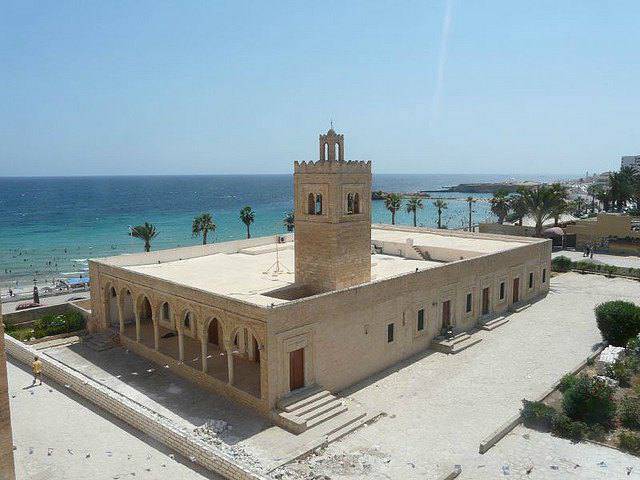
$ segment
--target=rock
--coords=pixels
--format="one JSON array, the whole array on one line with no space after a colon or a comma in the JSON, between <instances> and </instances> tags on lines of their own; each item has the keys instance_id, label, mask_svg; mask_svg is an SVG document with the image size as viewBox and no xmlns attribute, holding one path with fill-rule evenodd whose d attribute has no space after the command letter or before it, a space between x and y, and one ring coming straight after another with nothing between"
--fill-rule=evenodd
<instances>
[{"instance_id":1,"label":"rock","mask_svg":"<svg viewBox=\"0 0 640 480\"><path fill-rule=\"evenodd\" d=\"M619 383L618 381L612 378L603 375L599 375L595 377L595 378L603 382L607 385L611 387L616 388L618 387Z\"/></svg>"},{"instance_id":2,"label":"rock","mask_svg":"<svg viewBox=\"0 0 640 480\"><path fill-rule=\"evenodd\" d=\"M601 353L598 358L596 362L596 366L597 370L600 375L604 375L608 366L613 364L624 356L625 351L625 347L618 347L609 345Z\"/></svg>"}]
</instances>

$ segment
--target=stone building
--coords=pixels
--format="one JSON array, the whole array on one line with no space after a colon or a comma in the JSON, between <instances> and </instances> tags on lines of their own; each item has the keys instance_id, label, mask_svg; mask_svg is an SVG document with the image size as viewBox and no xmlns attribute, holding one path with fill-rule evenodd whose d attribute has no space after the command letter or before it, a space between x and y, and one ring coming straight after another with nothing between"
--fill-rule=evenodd
<instances>
[{"instance_id":1,"label":"stone building","mask_svg":"<svg viewBox=\"0 0 640 480\"><path fill-rule=\"evenodd\" d=\"M13 452L13 444L10 411L10 405L8 391L8 383L6 363L6 358L4 346L4 325L2 319L2 307L0 302L0 480L15 480L15 476Z\"/></svg>"},{"instance_id":2,"label":"stone building","mask_svg":"<svg viewBox=\"0 0 640 480\"><path fill-rule=\"evenodd\" d=\"M301 431L343 412L341 403L315 402L319 409L297 417L288 413L287 405L295 398L313 397L318 391L337 392L431 346L443 331L465 332L505 311L547 293L549 286L551 244L549 240L399 226L371 225L371 162L344 160L344 137L331 130L320 137L320 160L294 163L295 235L290 234L90 260L92 311L91 330L114 330L124 346L219 394L225 395L255 409L293 431Z\"/></svg>"}]
</instances>

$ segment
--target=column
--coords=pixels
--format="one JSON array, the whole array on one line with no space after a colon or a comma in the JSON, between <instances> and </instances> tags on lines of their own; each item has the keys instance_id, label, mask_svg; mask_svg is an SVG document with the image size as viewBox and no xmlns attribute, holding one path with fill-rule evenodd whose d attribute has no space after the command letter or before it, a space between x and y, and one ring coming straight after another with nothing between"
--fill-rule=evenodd
<instances>
[{"instance_id":1,"label":"column","mask_svg":"<svg viewBox=\"0 0 640 480\"><path fill-rule=\"evenodd\" d=\"M154 347L155 351L159 351L159 341L160 337L159 326L159 321L157 317L156 318L153 322L154 336Z\"/></svg>"},{"instance_id":2,"label":"column","mask_svg":"<svg viewBox=\"0 0 640 480\"><path fill-rule=\"evenodd\" d=\"M249 333L248 336L248 345L246 346L247 350L248 359L251 361L255 361L256 357L255 344L253 335Z\"/></svg>"},{"instance_id":3,"label":"column","mask_svg":"<svg viewBox=\"0 0 640 480\"><path fill-rule=\"evenodd\" d=\"M246 352L246 331L244 328L240 328L237 333L238 339L238 350L241 355L244 355Z\"/></svg>"},{"instance_id":4,"label":"column","mask_svg":"<svg viewBox=\"0 0 640 480\"><path fill-rule=\"evenodd\" d=\"M205 338L207 337L201 338L201 346L202 368L202 372L207 372L208 363L207 354L208 356L208 351L207 338Z\"/></svg>"},{"instance_id":5,"label":"column","mask_svg":"<svg viewBox=\"0 0 640 480\"><path fill-rule=\"evenodd\" d=\"M136 307L134 312L135 320L136 338L136 342L140 343L141 337L141 330L140 319L139 314Z\"/></svg>"},{"instance_id":6,"label":"column","mask_svg":"<svg viewBox=\"0 0 640 480\"><path fill-rule=\"evenodd\" d=\"M120 298L118 296L117 301L117 307L118 311L119 321L120 334L124 334L124 311L122 303Z\"/></svg>"},{"instance_id":7,"label":"column","mask_svg":"<svg viewBox=\"0 0 640 480\"><path fill-rule=\"evenodd\" d=\"M179 330L178 331L178 339L179 357L179 361L182 362L184 361L184 335L182 329L181 329Z\"/></svg>"},{"instance_id":8,"label":"column","mask_svg":"<svg viewBox=\"0 0 640 480\"><path fill-rule=\"evenodd\" d=\"M234 347L232 343L230 344L225 344L226 354L227 354L228 372L228 383L233 386L234 380L234 366L233 349Z\"/></svg>"}]
</instances>

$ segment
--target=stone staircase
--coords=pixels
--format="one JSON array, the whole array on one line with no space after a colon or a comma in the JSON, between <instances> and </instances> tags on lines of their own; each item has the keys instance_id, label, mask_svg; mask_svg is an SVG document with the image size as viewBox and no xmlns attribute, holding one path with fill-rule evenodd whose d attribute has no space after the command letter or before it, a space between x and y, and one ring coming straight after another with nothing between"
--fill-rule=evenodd
<instances>
[{"instance_id":1,"label":"stone staircase","mask_svg":"<svg viewBox=\"0 0 640 480\"><path fill-rule=\"evenodd\" d=\"M505 316L500 316L491 318L481 323L480 328L487 331L491 331L505 324L509 321L509 318Z\"/></svg>"},{"instance_id":2,"label":"stone staircase","mask_svg":"<svg viewBox=\"0 0 640 480\"><path fill-rule=\"evenodd\" d=\"M413 248L423 259L427 261L431 261L432 260L428 252L424 252L420 250L417 246L413 246Z\"/></svg>"},{"instance_id":3,"label":"stone staircase","mask_svg":"<svg viewBox=\"0 0 640 480\"><path fill-rule=\"evenodd\" d=\"M466 332L460 332L449 338L443 336L435 337L430 347L437 351L448 354L456 354L482 341L481 337L473 336Z\"/></svg>"},{"instance_id":4,"label":"stone staircase","mask_svg":"<svg viewBox=\"0 0 640 480\"><path fill-rule=\"evenodd\" d=\"M367 412L349 408L344 399L338 397L316 385L312 385L296 391L279 399L277 403L279 422L286 429L298 434L314 428L322 430L322 434L327 436L327 441L332 441L352 431L362 425Z\"/></svg>"},{"instance_id":5,"label":"stone staircase","mask_svg":"<svg viewBox=\"0 0 640 480\"><path fill-rule=\"evenodd\" d=\"M95 351L104 351L112 348L116 345L116 341L114 338L114 333L111 331L103 331L85 335L82 340L82 344Z\"/></svg>"}]
</instances>

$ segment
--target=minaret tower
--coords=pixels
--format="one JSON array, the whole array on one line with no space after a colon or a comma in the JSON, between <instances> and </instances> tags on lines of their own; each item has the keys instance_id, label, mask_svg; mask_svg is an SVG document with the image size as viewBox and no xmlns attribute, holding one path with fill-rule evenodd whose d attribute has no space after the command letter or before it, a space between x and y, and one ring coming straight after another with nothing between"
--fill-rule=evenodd
<instances>
[{"instance_id":1,"label":"minaret tower","mask_svg":"<svg viewBox=\"0 0 640 480\"><path fill-rule=\"evenodd\" d=\"M338 134L331 128L326 134L319 136L319 162L294 162L295 230L295 284L306 287L313 293L325 292L369 282L371 277L371 161L344 161L344 136Z\"/></svg>"}]
</instances>

